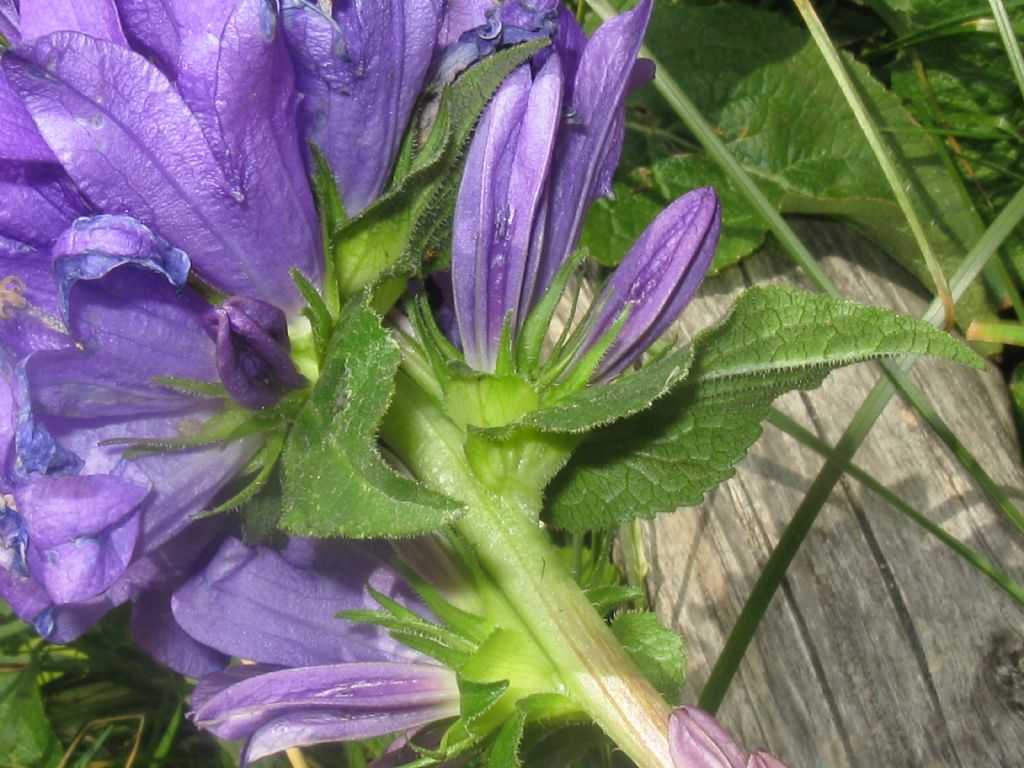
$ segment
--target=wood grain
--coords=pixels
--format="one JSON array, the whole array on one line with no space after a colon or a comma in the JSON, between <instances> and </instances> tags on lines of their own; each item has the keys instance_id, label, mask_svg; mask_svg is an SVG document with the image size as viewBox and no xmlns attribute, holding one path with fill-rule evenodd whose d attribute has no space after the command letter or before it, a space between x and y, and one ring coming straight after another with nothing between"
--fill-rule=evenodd
<instances>
[{"instance_id":1,"label":"wood grain","mask_svg":"<svg viewBox=\"0 0 1024 768\"><path fill-rule=\"evenodd\" d=\"M797 768L821 766L1024 766L1024 610L939 542L850 479L844 478L832 495L769 609L718 715L746 748L765 746ZM646 524L651 596L660 617L682 633L688 644L689 666L684 701L695 701L760 569L823 462L821 458L770 426L732 478L709 495L702 506L663 516ZM1019 581L1024 581L1024 539L983 497L968 474L908 404L894 398L854 460L876 478ZM937 361L920 361L912 374L949 426L1015 501L1024 500L1024 479L1014 426L999 373L982 373ZM927 303L908 277L883 258L867 241L838 225L807 224L800 232L847 297L919 316ZM834 373L816 393L787 395L776 405L833 445L881 372L876 365L862 365ZM721 316L744 286L769 282L806 283L777 251L767 247L743 266L709 282L684 317L684 334L695 332Z\"/></svg>"}]
</instances>

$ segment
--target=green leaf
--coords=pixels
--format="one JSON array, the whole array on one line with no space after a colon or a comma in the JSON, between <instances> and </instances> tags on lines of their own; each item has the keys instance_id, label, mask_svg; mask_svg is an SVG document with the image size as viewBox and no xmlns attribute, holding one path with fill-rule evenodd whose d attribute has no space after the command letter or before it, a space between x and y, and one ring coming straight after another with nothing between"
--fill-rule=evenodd
<instances>
[{"instance_id":1,"label":"green leaf","mask_svg":"<svg viewBox=\"0 0 1024 768\"><path fill-rule=\"evenodd\" d=\"M460 692L460 718L446 731L439 748L435 754L444 759L449 759L458 755L478 744L496 729L503 718L500 712L495 709L505 709L498 706L509 687L508 681L501 681L481 683L472 681L459 675L457 679Z\"/></svg>"},{"instance_id":2,"label":"green leaf","mask_svg":"<svg viewBox=\"0 0 1024 768\"><path fill-rule=\"evenodd\" d=\"M649 407L653 402L667 393L680 381L686 377L691 361L691 349L683 348L671 352L653 361L638 371L620 377L605 385L590 386L561 399L551 406L532 412L519 421L517 425L529 425L546 432L562 432L579 433L613 422Z\"/></svg>"},{"instance_id":3,"label":"green leaf","mask_svg":"<svg viewBox=\"0 0 1024 768\"><path fill-rule=\"evenodd\" d=\"M927 284L931 285L922 257L871 150L847 104L806 32L779 15L733 4L699 7L663 4L656 7L647 43L666 69L719 132L731 152L783 213L828 215L844 219L871 238ZM943 161L937 138L921 131L898 97L875 80L864 66L847 57L846 62L878 124L889 138L890 149L911 183L910 198L925 221L928 236L946 273L951 274L966 250L980 234L979 224L959 181ZM635 148L629 155L643 164L624 181L630 188L646 178L643 194L661 206L680 189L668 181L681 172L685 186L697 181L695 170L676 158L662 159L666 150L676 155L689 151L693 142L679 131L677 119L650 90L644 102L646 124L631 136ZM743 250L737 244L757 245L761 225L741 203L736 222L726 205L724 240L732 260ZM982 287L974 286L959 304L963 321L990 313ZM739 195L716 174L708 173L707 181L716 184L722 197L734 201ZM620 253L599 253L602 236L600 231L586 241L602 260L622 258ZM635 208L638 204L629 193L619 195L612 207ZM635 142L648 141L654 153L637 152ZM641 218L632 211L623 215L622 227ZM615 247L639 234L620 232Z\"/></svg>"},{"instance_id":4,"label":"green leaf","mask_svg":"<svg viewBox=\"0 0 1024 768\"><path fill-rule=\"evenodd\" d=\"M40 768L57 764L61 756L61 748L44 712L37 680L37 671L34 665L20 670L0 673L0 740L0 766L17 766L21 768Z\"/></svg>"},{"instance_id":5,"label":"green leaf","mask_svg":"<svg viewBox=\"0 0 1024 768\"><path fill-rule=\"evenodd\" d=\"M521 768L521 763L518 755L519 747L525 727L527 715L523 710L517 707L513 715L502 727L489 752L487 762L488 768Z\"/></svg>"},{"instance_id":6,"label":"green leaf","mask_svg":"<svg viewBox=\"0 0 1024 768\"><path fill-rule=\"evenodd\" d=\"M643 599L645 593L640 589L632 586L616 585L593 587L584 591L597 612L603 616L624 604Z\"/></svg>"},{"instance_id":7,"label":"green leaf","mask_svg":"<svg viewBox=\"0 0 1024 768\"><path fill-rule=\"evenodd\" d=\"M452 521L458 508L455 502L395 473L381 458L376 445L377 429L394 391L393 381L400 359L398 347L360 297L356 297L343 308L328 348L321 376L304 407L300 411L286 441L281 460L282 507L281 526L292 535L325 537L341 535L353 538L409 536L437 529Z\"/></svg>"},{"instance_id":8,"label":"green leaf","mask_svg":"<svg viewBox=\"0 0 1024 768\"><path fill-rule=\"evenodd\" d=\"M399 185L334 233L331 241L339 281L344 293L353 293L387 272L396 271L413 273L422 261L438 260L436 266L443 264L450 236L450 224L461 173L462 160L477 121L493 94L510 72L550 42L546 38L503 50L475 65L456 80L443 94L434 128L423 149L412 161L412 168Z\"/></svg>"},{"instance_id":9,"label":"green leaf","mask_svg":"<svg viewBox=\"0 0 1024 768\"><path fill-rule=\"evenodd\" d=\"M700 502L704 493L732 475L734 465L761 434L761 425L773 400L784 392L817 388L831 370L855 362L886 356L918 354L942 357L978 367L981 362L966 346L922 321L854 303L807 294L783 287L753 287L738 299L730 315L721 324L701 334L693 341L694 357L687 380L644 412L595 432L579 448L548 490L552 523L570 530L605 529L637 517L648 517Z\"/></svg>"},{"instance_id":10,"label":"green leaf","mask_svg":"<svg viewBox=\"0 0 1024 768\"><path fill-rule=\"evenodd\" d=\"M612 629L617 638L646 677L671 705L678 704L685 673L686 661L682 638L674 632L661 624L655 614L648 612L620 613L612 623Z\"/></svg>"}]
</instances>

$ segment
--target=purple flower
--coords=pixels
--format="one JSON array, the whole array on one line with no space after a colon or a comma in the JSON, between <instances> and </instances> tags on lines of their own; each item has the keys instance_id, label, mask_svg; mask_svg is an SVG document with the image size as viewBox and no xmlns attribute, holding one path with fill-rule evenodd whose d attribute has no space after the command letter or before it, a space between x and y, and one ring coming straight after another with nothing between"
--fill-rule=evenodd
<instances>
[{"instance_id":1,"label":"purple flower","mask_svg":"<svg viewBox=\"0 0 1024 768\"><path fill-rule=\"evenodd\" d=\"M353 740L406 731L459 714L459 697L454 672L395 642L382 629L335 618L339 611L377 607L365 585L424 615L429 615L401 577L380 556L384 553L371 545L340 541L290 540L280 554L262 547L251 549L229 538L206 568L175 592L171 604L176 629L165 621L150 626L148 647L169 663L197 658L194 644L255 663L230 667L203 677L193 695L193 721L225 739L246 738L243 763L284 749L326 741Z\"/></svg>"},{"instance_id":2,"label":"purple flower","mask_svg":"<svg viewBox=\"0 0 1024 768\"><path fill-rule=\"evenodd\" d=\"M301 0L284 0L282 13L286 37L294 64L298 91L303 95L298 112L303 136L317 146L333 169L348 216L360 213L384 190L433 56L442 18L442 0L354 0L334 3L330 17L314 3Z\"/></svg>"},{"instance_id":3,"label":"purple flower","mask_svg":"<svg viewBox=\"0 0 1024 768\"><path fill-rule=\"evenodd\" d=\"M318 285L323 269L319 230L296 125L297 92L275 5L267 0L216 2L137 0L39 0L18 5L0 2L0 31L14 47L0 58L0 430L3 464L0 468L0 593L48 638L67 642L106 611L196 561L196 537L209 542L209 526L185 529L262 446L259 435L212 446L195 435L225 408L265 408L305 381L291 361L287 330L303 306L291 269ZM140 441L183 449L124 453L124 446ZM176 385L174 380L215 386Z\"/></svg>"},{"instance_id":4,"label":"purple flower","mask_svg":"<svg viewBox=\"0 0 1024 768\"><path fill-rule=\"evenodd\" d=\"M761 750L755 751L748 759L720 724L711 715L697 708L683 706L674 712L669 723L669 746L674 768L786 768L785 764Z\"/></svg>"},{"instance_id":5,"label":"purple flower","mask_svg":"<svg viewBox=\"0 0 1024 768\"><path fill-rule=\"evenodd\" d=\"M628 313L611 346L594 371L595 380L603 380L615 376L638 358L674 321L690 301L701 284L713 258L721 226L721 205L713 189L701 188L687 193L661 212L641 236L608 280L595 303L583 349L593 346L611 329L624 313Z\"/></svg>"},{"instance_id":6,"label":"purple flower","mask_svg":"<svg viewBox=\"0 0 1024 768\"><path fill-rule=\"evenodd\" d=\"M611 178L621 152L624 133L624 99L631 89L651 76L649 63L636 60L652 7L645 1L629 12L605 23L587 40L571 15L560 14L553 49L544 61L519 70L505 82L487 110L470 147L455 212L451 268L457 335L468 364L478 370L493 372L504 327L516 333L577 245L585 214L596 197L610 192ZM686 211L678 205L668 219L657 222L638 244L627 261L635 268L648 259L661 240L684 237L677 231ZM671 258L691 260L694 254L677 249ZM660 273L678 272L674 265L655 267ZM661 331L674 316L664 322L646 324ZM629 331L639 334L640 321L634 321ZM712 252L715 238L707 238Z\"/></svg>"}]
</instances>

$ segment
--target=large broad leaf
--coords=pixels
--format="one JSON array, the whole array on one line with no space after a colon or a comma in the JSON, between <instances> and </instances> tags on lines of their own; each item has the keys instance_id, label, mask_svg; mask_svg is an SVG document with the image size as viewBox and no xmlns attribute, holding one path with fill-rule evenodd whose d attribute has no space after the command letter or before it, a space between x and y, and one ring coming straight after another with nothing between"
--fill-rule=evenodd
<instances>
[{"instance_id":1,"label":"large broad leaf","mask_svg":"<svg viewBox=\"0 0 1024 768\"><path fill-rule=\"evenodd\" d=\"M732 4L707 7L663 5L656 9L647 42L666 68L716 128L730 150L775 205L784 213L830 215L848 220L916 274L925 285L931 285L923 260L874 156L826 65L805 31L776 14ZM623 246L635 237L654 211L691 186L714 183L725 200L722 265L754 249L765 229L720 172L708 171L706 159L664 157L666 150L681 156L692 148L677 118L651 90L636 121L647 123L651 133L632 132L629 159L637 166L615 186L616 202L597 206L584 242L599 259L610 264L624 255ZM910 194L945 273L950 275L981 231L962 186L939 157L936 140L913 121L898 97L872 78L866 68L847 57L849 68L911 186ZM967 294L959 305L962 321L987 313L988 306L980 286Z\"/></svg>"},{"instance_id":2,"label":"large broad leaf","mask_svg":"<svg viewBox=\"0 0 1024 768\"><path fill-rule=\"evenodd\" d=\"M761 434L761 425L773 400L784 392L816 388L831 370L855 362L891 355L919 354L943 357L967 364L979 365L977 357L958 341L919 320L852 303L803 293L785 287L761 287L746 291L725 321L694 339L694 357L687 380L644 412L592 433L553 482L548 494L552 522L558 527L574 530L607 528L639 516L648 517L701 501L704 493L732 475L734 465Z\"/></svg>"},{"instance_id":3,"label":"large broad leaf","mask_svg":"<svg viewBox=\"0 0 1024 768\"><path fill-rule=\"evenodd\" d=\"M326 352L323 370L314 390L292 427L281 457L282 507L281 527L293 535L325 537L339 535L355 538L408 536L440 528L455 518L457 504L398 474L385 464L376 448L377 429L394 391L393 379L400 360L399 350L371 309L357 297L343 308Z\"/></svg>"},{"instance_id":4,"label":"large broad leaf","mask_svg":"<svg viewBox=\"0 0 1024 768\"><path fill-rule=\"evenodd\" d=\"M60 761L61 748L44 713L37 681L37 671L33 665L27 668L0 673L0 764L37 768L55 765Z\"/></svg>"}]
</instances>

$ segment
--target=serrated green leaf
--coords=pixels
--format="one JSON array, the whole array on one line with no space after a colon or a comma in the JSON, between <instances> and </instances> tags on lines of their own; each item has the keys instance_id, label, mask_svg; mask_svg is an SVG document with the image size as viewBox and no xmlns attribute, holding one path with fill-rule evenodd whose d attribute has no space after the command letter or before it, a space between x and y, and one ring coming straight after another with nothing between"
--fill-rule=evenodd
<instances>
[{"instance_id":1,"label":"serrated green leaf","mask_svg":"<svg viewBox=\"0 0 1024 768\"><path fill-rule=\"evenodd\" d=\"M358 296L343 308L327 351L321 376L308 400L296 418L285 445L281 461L282 506L281 527L293 535L326 537L340 535L354 538L407 536L438 529L453 520L458 508L455 502L395 473L382 459L376 447L376 432L394 391L393 380L401 358L397 346L375 315Z\"/></svg>"},{"instance_id":2,"label":"serrated green leaf","mask_svg":"<svg viewBox=\"0 0 1024 768\"><path fill-rule=\"evenodd\" d=\"M648 612L620 613L612 623L612 630L621 644L654 687L673 705L678 704L685 673L686 660L682 638L674 632L661 624L655 614Z\"/></svg>"},{"instance_id":3,"label":"serrated green leaf","mask_svg":"<svg viewBox=\"0 0 1024 768\"><path fill-rule=\"evenodd\" d=\"M596 586L586 590L585 594L597 612L603 616L615 609L627 603L642 599L644 595L643 591L635 587L619 585Z\"/></svg>"},{"instance_id":4,"label":"serrated green leaf","mask_svg":"<svg viewBox=\"0 0 1024 768\"><path fill-rule=\"evenodd\" d=\"M487 761L488 768L521 768L521 763L518 756L519 747L526 724L526 713L518 707L512 717L503 725L488 754Z\"/></svg>"},{"instance_id":5,"label":"serrated green leaf","mask_svg":"<svg viewBox=\"0 0 1024 768\"><path fill-rule=\"evenodd\" d=\"M778 14L734 4L699 7L663 4L656 7L647 42L666 69L718 131L733 155L783 213L826 215L844 219L871 238L930 286L931 282L919 250L873 154L835 82L806 32ZM951 274L981 230L960 183L945 164L934 137L922 132L897 96L883 87L864 66L847 57L846 63L911 186L910 194L945 273ZM678 120L650 90L643 104L658 154L645 159L635 149L629 156L643 163L627 180L650 178L648 193L656 196L659 207L667 202L658 184L671 176L678 159L663 160L666 147L677 155L693 145L678 129ZM976 285L960 300L958 315L963 322L992 313L982 286ZM757 239L757 220L751 220L738 232L729 230L727 210L726 243L736 234L753 246ZM723 197L736 196L730 186L711 177ZM611 205L636 206L628 193ZM621 220L626 225L638 217L627 211ZM639 234L618 233L620 243ZM602 240L599 232L589 243L593 247ZM634 132L632 143L645 140Z\"/></svg>"},{"instance_id":6,"label":"serrated green leaf","mask_svg":"<svg viewBox=\"0 0 1024 768\"><path fill-rule=\"evenodd\" d=\"M546 432L578 433L611 423L647 408L655 401L667 393L680 381L686 377L691 361L691 349L683 348L671 352L653 361L639 370L620 377L605 385L587 387L558 401L552 406L534 411L519 421L516 425L528 425Z\"/></svg>"},{"instance_id":7,"label":"serrated green leaf","mask_svg":"<svg viewBox=\"0 0 1024 768\"><path fill-rule=\"evenodd\" d=\"M33 665L20 670L0 673L0 762L0 766L17 766L21 768L42 768L55 765L60 761L61 747L44 712L37 680L37 671Z\"/></svg>"},{"instance_id":8,"label":"serrated green leaf","mask_svg":"<svg viewBox=\"0 0 1024 768\"><path fill-rule=\"evenodd\" d=\"M459 182L462 160L477 121L493 94L508 74L549 43L545 38L500 51L472 67L444 91L433 131L424 148L412 161L412 169L396 187L334 233L331 242L339 281L345 292L353 292L368 284L384 272L394 270L412 273L423 260L443 262L438 256L447 252L452 212Z\"/></svg>"},{"instance_id":9,"label":"serrated green leaf","mask_svg":"<svg viewBox=\"0 0 1024 768\"><path fill-rule=\"evenodd\" d=\"M434 754L444 759L449 759L465 752L478 744L489 735L503 721L503 717L494 718L496 708L510 686L507 681L501 681L482 683L466 679L460 675L457 677L460 694L460 718L446 731L439 748Z\"/></svg>"},{"instance_id":10,"label":"serrated green leaf","mask_svg":"<svg viewBox=\"0 0 1024 768\"><path fill-rule=\"evenodd\" d=\"M761 434L761 425L773 400L786 391L817 388L831 370L855 362L886 356L921 353L980 367L980 361L965 345L921 321L875 308L775 286L750 289L738 299L730 315L721 324L701 334L693 341L694 357L687 380L644 412L595 432L579 448L548 490L552 524L569 530L606 529L636 517L648 517L700 502L704 493L732 475L734 465Z\"/></svg>"}]
</instances>

